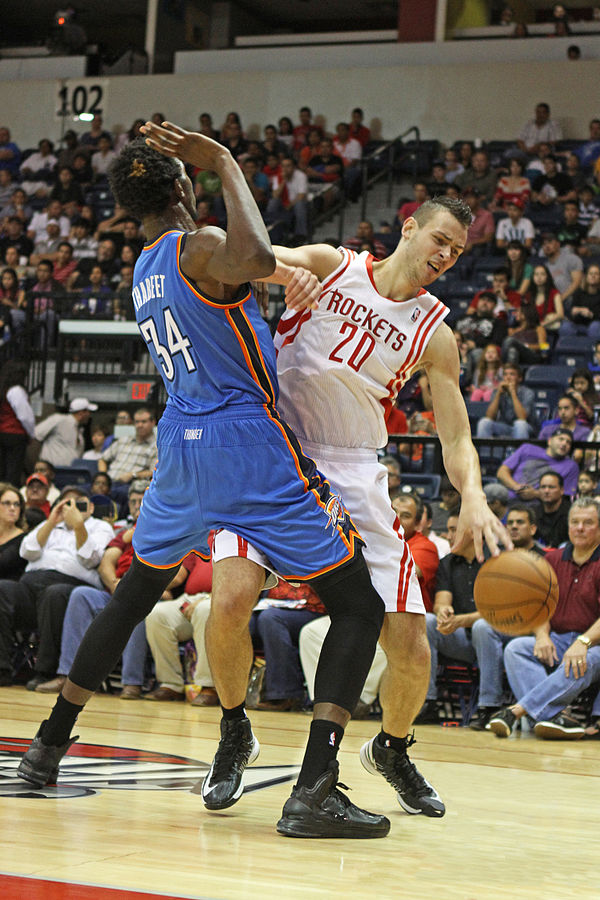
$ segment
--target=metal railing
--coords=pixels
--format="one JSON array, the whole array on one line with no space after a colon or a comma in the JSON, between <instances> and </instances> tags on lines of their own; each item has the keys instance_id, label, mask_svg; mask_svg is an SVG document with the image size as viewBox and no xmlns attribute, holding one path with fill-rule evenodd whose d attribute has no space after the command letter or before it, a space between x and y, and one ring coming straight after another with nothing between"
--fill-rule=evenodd
<instances>
[{"instance_id":1,"label":"metal railing","mask_svg":"<svg viewBox=\"0 0 600 900\"><path fill-rule=\"evenodd\" d=\"M411 126L402 134L380 146L366 157L361 160L362 176L361 203L361 218L366 219L369 188L384 178L387 178L387 206L392 205L392 194L394 178L398 159L398 151L403 148L403 141L408 135L415 134L415 146L408 151L412 169L412 182L416 182L418 170L418 157L420 146L420 129L416 126Z\"/></svg>"},{"instance_id":2,"label":"metal railing","mask_svg":"<svg viewBox=\"0 0 600 900\"><path fill-rule=\"evenodd\" d=\"M417 179L420 145L420 132L418 126L412 126L400 135L382 144L360 160L361 204L361 219L366 217L369 189L381 180L387 177L387 206L391 206L393 186L398 164L402 158L401 151L406 151L413 182ZM323 212L311 216L311 231L337 216L337 235L339 243L343 242L345 215L349 201L344 187L335 183L326 186L317 194L317 198L323 196L332 191L338 192L338 197ZM403 140L410 135L414 135L414 144L410 149L404 148ZM314 211L314 198L312 203Z\"/></svg>"},{"instance_id":3,"label":"metal railing","mask_svg":"<svg viewBox=\"0 0 600 900\"><path fill-rule=\"evenodd\" d=\"M443 474L444 470L441 443L436 435L406 435L391 435L385 452L402 456L403 472L416 474L423 473ZM541 447L547 447L547 441L534 438L522 441L511 438L479 438L474 436L472 440L479 456L483 477L495 477L498 468L508 456L524 443L532 444ZM572 447L572 452L579 450L583 451L586 462L581 468L590 468L600 473L600 442L574 441ZM417 449L400 454L398 448L402 445Z\"/></svg>"},{"instance_id":4,"label":"metal railing","mask_svg":"<svg viewBox=\"0 0 600 900\"><path fill-rule=\"evenodd\" d=\"M34 322L32 303L28 302L25 311L25 321L13 329L8 339L0 347L0 369L7 361L18 360L27 366L27 376L26 387L30 396L37 394L42 398L44 394L46 377L46 369L48 353L48 332L44 322Z\"/></svg>"}]
</instances>

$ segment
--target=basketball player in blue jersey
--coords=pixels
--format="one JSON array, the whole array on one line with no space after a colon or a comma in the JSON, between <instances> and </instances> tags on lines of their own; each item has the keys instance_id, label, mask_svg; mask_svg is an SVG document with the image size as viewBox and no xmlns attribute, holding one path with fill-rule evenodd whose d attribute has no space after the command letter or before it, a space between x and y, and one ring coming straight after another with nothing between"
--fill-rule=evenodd
<instances>
[{"instance_id":1,"label":"basketball player in blue jersey","mask_svg":"<svg viewBox=\"0 0 600 900\"><path fill-rule=\"evenodd\" d=\"M136 265L132 293L137 323L168 392L168 404L158 427L158 464L143 502L134 537L135 559L107 605L87 631L58 701L19 765L18 775L39 787L57 779L59 762L75 739L69 737L79 712L116 663L135 625L147 616L189 551L208 554L208 533L214 533L212 607L206 633L207 651L223 711L220 745L201 789L206 808L217 810L231 806L242 795L244 768L258 756L259 747L243 708L252 657L248 621L269 569L293 580L310 582L326 606L332 622L316 677L314 716L298 782L284 808L277 830L286 836L374 838L388 834L389 819L357 808L338 788L337 752L344 728L356 704L373 657L384 614L383 602L373 587L362 554L362 541L342 504L276 411L278 390L273 342L247 282L270 274L276 265L265 228L243 175L227 149L208 138L163 122L164 127L148 123L142 130L147 138L128 144L110 169L110 183L117 202L141 220L147 242ZM195 231L195 198L181 161L216 172L222 180L229 225L227 234L214 227ZM310 302L316 282L315 276L297 269L287 290L292 302Z\"/></svg>"}]
</instances>

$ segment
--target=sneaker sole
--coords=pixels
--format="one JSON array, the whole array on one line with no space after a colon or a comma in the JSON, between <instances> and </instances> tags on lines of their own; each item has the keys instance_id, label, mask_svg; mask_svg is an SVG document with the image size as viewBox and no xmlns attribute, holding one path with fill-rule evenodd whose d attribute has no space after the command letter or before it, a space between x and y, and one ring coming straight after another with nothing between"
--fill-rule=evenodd
<instances>
[{"instance_id":1,"label":"sneaker sole","mask_svg":"<svg viewBox=\"0 0 600 900\"><path fill-rule=\"evenodd\" d=\"M277 832L285 837L308 838L316 839L320 838L367 839L373 839L385 837L389 832L391 823L387 819L378 826L364 827L349 827L343 824L331 829L320 827L318 823L308 822L298 819L291 819L281 818L277 824Z\"/></svg>"},{"instance_id":2,"label":"sneaker sole","mask_svg":"<svg viewBox=\"0 0 600 900\"><path fill-rule=\"evenodd\" d=\"M508 738L512 733L511 729L505 721L499 720L492 720L488 724L489 730L493 732L497 737L502 738Z\"/></svg>"},{"instance_id":3,"label":"sneaker sole","mask_svg":"<svg viewBox=\"0 0 600 900\"><path fill-rule=\"evenodd\" d=\"M216 804L210 802L210 796L207 798L204 793L204 786L208 784L212 773L213 765L203 780L201 793L204 804L206 808L213 811L227 809L236 803L240 798L244 790L244 783L243 774L237 789L229 800ZM260 752L260 746L258 740L253 736L254 741L252 750L245 768L257 759Z\"/></svg>"},{"instance_id":4,"label":"sneaker sole","mask_svg":"<svg viewBox=\"0 0 600 900\"><path fill-rule=\"evenodd\" d=\"M436 791L436 797L443 807L438 810L433 807L426 809L412 807L407 803L398 791L396 791L396 797L399 804L408 814L413 815L423 814L427 817L432 817L439 818L444 817L446 810L444 805ZM360 759L363 766L370 774L377 775L384 777L377 767L371 752L373 738L362 746L359 753Z\"/></svg>"},{"instance_id":5,"label":"sneaker sole","mask_svg":"<svg viewBox=\"0 0 600 900\"><path fill-rule=\"evenodd\" d=\"M49 775L47 780L45 780L34 772L25 768L21 763L16 772L17 776L31 784L37 788L42 788L49 785L52 786L56 785L58 777L58 768L56 769Z\"/></svg>"},{"instance_id":6,"label":"sneaker sole","mask_svg":"<svg viewBox=\"0 0 600 900\"><path fill-rule=\"evenodd\" d=\"M542 722L535 725L533 730L536 736L543 739L560 740L578 740L584 737L585 733L583 728L566 729L558 726L550 722Z\"/></svg>"}]
</instances>

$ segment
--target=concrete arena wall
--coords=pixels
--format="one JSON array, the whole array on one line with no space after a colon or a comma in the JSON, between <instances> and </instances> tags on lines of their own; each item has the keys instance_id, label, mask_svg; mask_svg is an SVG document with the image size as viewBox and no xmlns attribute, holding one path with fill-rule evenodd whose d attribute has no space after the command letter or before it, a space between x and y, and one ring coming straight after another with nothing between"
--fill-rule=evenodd
<instances>
[{"instance_id":1,"label":"concrete arena wall","mask_svg":"<svg viewBox=\"0 0 600 900\"><path fill-rule=\"evenodd\" d=\"M538 100L550 102L553 117L560 121L565 137L586 138L589 118L600 115L597 88L599 68L598 60L447 65L374 65L358 68L339 67L286 71L210 72L192 75L136 76L76 80L77 85L102 81L105 85L104 119L108 127L129 127L134 118L160 111L185 127L195 127L199 113L206 110L212 114L217 128L228 111L239 110L245 129L249 132L288 113L295 121L299 107L307 103L331 130L339 120L347 118L353 105L363 106L368 124L384 138L392 138L413 124L419 126L423 138L438 138L448 144L460 138L509 139L516 135ZM23 148L35 145L42 135L55 140L61 136L61 122L55 112L60 81L2 82L2 123L10 127L14 139ZM88 125L67 121L66 126L83 132Z\"/></svg>"}]
</instances>

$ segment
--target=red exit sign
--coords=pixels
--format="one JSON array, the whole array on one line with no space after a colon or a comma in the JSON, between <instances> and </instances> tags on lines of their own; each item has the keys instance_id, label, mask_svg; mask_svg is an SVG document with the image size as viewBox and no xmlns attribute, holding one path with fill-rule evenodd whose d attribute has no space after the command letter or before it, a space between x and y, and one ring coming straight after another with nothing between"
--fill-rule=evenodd
<instances>
[{"instance_id":1,"label":"red exit sign","mask_svg":"<svg viewBox=\"0 0 600 900\"><path fill-rule=\"evenodd\" d=\"M130 397L131 401L145 401L147 398L154 384L152 381L129 381Z\"/></svg>"}]
</instances>

